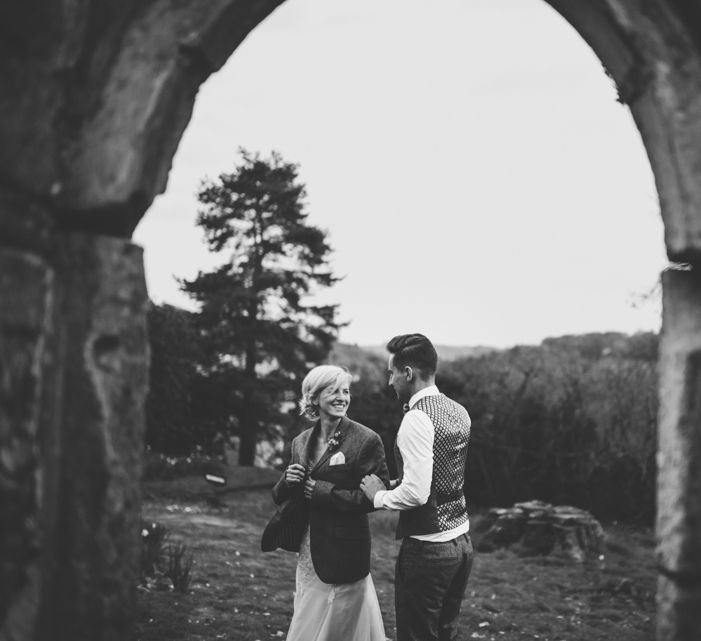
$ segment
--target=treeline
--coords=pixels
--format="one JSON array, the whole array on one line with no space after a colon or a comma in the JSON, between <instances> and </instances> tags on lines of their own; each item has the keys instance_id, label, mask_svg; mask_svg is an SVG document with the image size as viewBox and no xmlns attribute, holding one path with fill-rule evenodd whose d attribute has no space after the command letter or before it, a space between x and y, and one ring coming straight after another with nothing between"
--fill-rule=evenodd
<instances>
[{"instance_id":1,"label":"treeline","mask_svg":"<svg viewBox=\"0 0 701 641\"><path fill-rule=\"evenodd\" d=\"M654 517L657 402L656 368L658 340L656 334L641 334L628 337L618 334L597 334L546 340L540 347L519 347L480 358L450 363L444 369L440 384L445 392L469 408L474 423L465 480L469 499L481 505L504 505L535 498L559 504L572 504L592 511L600 518L638 519L650 522Z\"/></svg>"},{"instance_id":2,"label":"treeline","mask_svg":"<svg viewBox=\"0 0 701 641\"><path fill-rule=\"evenodd\" d=\"M535 499L587 508L601 518L635 519L650 522L654 517L657 398L656 368L658 336L650 332L628 336L614 332L548 339L538 346L524 346L442 363L437 381L441 391L468 407L473 423L466 475L466 493L472 506L510 505L517 501ZM386 392L385 362L375 355L363 360L361 350L341 346L331 356L341 363L346 362L358 376L354 384L350 415L381 433L392 468L393 464L392 445L401 416L395 399Z\"/></svg>"},{"instance_id":3,"label":"treeline","mask_svg":"<svg viewBox=\"0 0 701 641\"><path fill-rule=\"evenodd\" d=\"M150 389L146 404L146 445L151 451L171 457L187 457L197 451L205 456L220 456L232 437L242 438L243 380L234 367L214 371L203 366L210 348L209 336L202 331L200 315L175 306L151 304L147 314L150 349ZM259 405L255 436L258 442L274 442L286 440L308 426L299 415L296 402L302 377L307 369L302 362L298 376L282 381L278 363L272 360L262 367L255 386L250 391Z\"/></svg>"},{"instance_id":4,"label":"treeline","mask_svg":"<svg viewBox=\"0 0 701 641\"><path fill-rule=\"evenodd\" d=\"M473 424L466 476L466 493L472 507L510 505L517 501L535 499L587 508L600 518L636 519L650 522L654 516L657 397L656 371L658 336L651 333L627 335L611 333L547 339L539 346L525 346L441 362L437 382L442 391L468 408ZM152 307L149 316L152 350L151 392L147 403L147 443L153 450L173 456L188 455L196 449L217 456L229 437L238 433L239 425L228 404L234 390L220 387L222 379L212 377L200 369L202 343L194 314L166 305ZM376 352L338 343L326 360L348 367L354 375L350 416L376 430L383 439L390 468L394 471L393 443L402 415L394 393L387 387L386 360ZM288 447L292 437L308 424L297 415L296 393L286 394L259 433L259 440L283 438Z\"/></svg>"},{"instance_id":5,"label":"treeline","mask_svg":"<svg viewBox=\"0 0 701 641\"><path fill-rule=\"evenodd\" d=\"M217 395L212 383L197 367L203 348L196 326L195 314L173 306L151 304L147 315L151 357L150 370L150 387L146 405L146 445L153 451L171 456L188 456L198 448L211 452L221 438L219 434L231 428L227 421L213 421L224 403L224 399L217 400Z\"/></svg>"}]
</instances>

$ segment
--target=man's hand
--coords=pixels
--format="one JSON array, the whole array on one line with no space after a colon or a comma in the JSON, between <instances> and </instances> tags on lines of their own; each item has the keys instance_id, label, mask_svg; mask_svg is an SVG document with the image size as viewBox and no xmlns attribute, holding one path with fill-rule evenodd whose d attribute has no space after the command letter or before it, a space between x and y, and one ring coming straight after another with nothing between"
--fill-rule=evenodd
<instances>
[{"instance_id":1,"label":"man's hand","mask_svg":"<svg viewBox=\"0 0 701 641\"><path fill-rule=\"evenodd\" d=\"M310 478L305 481L304 492L306 499L311 499L313 491L316 481Z\"/></svg>"},{"instance_id":2,"label":"man's hand","mask_svg":"<svg viewBox=\"0 0 701 641\"><path fill-rule=\"evenodd\" d=\"M366 475L362 480L360 484L360 488L371 502L374 502L374 498L378 491L387 489L378 475L372 474L370 475Z\"/></svg>"}]
</instances>

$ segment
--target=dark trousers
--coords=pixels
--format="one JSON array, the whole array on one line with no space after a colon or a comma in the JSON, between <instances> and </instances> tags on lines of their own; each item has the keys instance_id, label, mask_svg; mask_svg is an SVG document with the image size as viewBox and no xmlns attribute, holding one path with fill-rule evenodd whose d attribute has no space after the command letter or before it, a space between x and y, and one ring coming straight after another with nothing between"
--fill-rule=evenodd
<instances>
[{"instance_id":1,"label":"dark trousers","mask_svg":"<svg viewBox=\"0 0 701 641\"><path fill-rule=\"evenodd\" d=\"M417 540L409 537L403 538L395 568L395 606L397 629L397 641L455 641L457 637L457 621L472 565L474 553L469 536L465 534L445 543L436 543Z\"/></svg>"}]
</instances>

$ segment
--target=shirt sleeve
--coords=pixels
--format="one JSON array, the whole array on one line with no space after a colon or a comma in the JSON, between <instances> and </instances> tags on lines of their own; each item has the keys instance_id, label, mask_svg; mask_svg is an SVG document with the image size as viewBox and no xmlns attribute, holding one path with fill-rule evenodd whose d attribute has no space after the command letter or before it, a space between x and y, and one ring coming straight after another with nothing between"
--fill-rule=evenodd
<instances>
[{"instance_id":1,"label":"shirt sleeve","mask_svg":"<svg viewBox=\"0 0 701 641\"><path fill-rule=\"evenodd\" d=\"M374 507L392 510L407 510L425 504L430 494L433 466L433 460L434 426L426 413L420 410L410 410L404 417L397 435L397 444L403 460L403 477L401 483L393 490L377 492L374 498Z\"/></svg>"}]
</instances>

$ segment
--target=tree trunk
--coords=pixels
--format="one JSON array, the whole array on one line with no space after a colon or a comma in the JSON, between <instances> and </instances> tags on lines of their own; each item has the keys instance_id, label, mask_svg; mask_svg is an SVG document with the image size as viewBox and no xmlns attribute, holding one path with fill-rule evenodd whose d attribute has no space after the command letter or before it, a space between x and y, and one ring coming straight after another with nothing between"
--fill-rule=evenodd
<instances>
[{"instance_id":1,"label":"tree trunk","mask_svg":"<svg viewBox=\"0 0 701 641\"><path fill-rule=\"evenodd\" d=\"M494 508L489 511L485 519L473 528L475 546L479 551L490 552L496 549L513 545L517 552L523 554L549 554L554 552L572 560L582 562L591 557L597 557L603 552L605 534L599 522L590 514L583 510L568 506L553 506L536 500L525 503L517 503L511 508Z\"/></svg>"},{"instance_id":2,"label":"tree trunk","mask_svg":"<svg viewBox=\"0 0 701 641\"><path fill-rule=\"evenodd\" d=\"M254 466L257 439L258 425L254 400L258 381L255 368L256 360L255 344L252 343L246 348L245 374L245 385L242 411L240 417L240 433L239 466Z\"/></svg>"},{"instance_id":3,"label":"tree trunk","mask_svg":"<svg viewBox=\"0 0 701 641\"><path fill-rule=\"evenodd\" d=\"M244 402L244 409L241 416L240 431L239 466L253 466L254 464L257 439L257 425L250 409L250 405L247 398Z\"/></svg>"}]
</instances>

